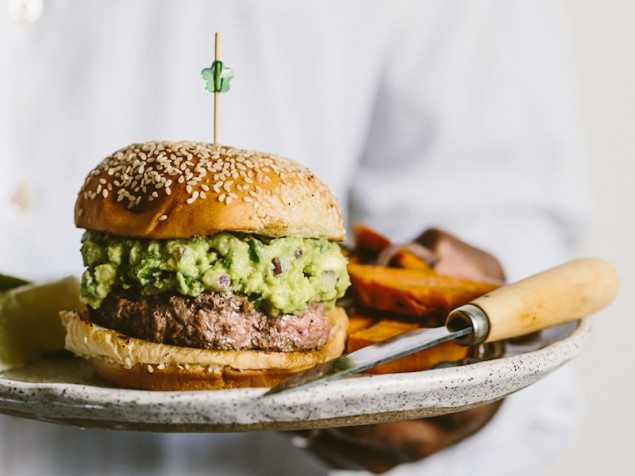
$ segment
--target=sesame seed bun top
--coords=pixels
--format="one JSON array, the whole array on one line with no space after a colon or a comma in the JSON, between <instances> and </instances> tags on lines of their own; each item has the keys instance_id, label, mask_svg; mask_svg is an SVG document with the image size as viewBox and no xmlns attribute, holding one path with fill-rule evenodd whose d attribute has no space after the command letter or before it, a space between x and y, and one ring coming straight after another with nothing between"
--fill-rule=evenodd
<instances>
[{"instance_id":1,"label":"sesame seed bun top","mask_svg":"<svg viewBox=\"0 0 635 476\"><path fill-rule=\"evenodd\" d=\"M220 232L241 232L275 237L284 236L322 237L341 241L345 236L341 211L331 191L306 168L297 162L268 153L239 149L224 145L193 142L148 142L129 146L110 155L88 174L75 205L75 222L78 227L123 236L158 239L181 238L209 235Z\"/></svg>"}]
</instances>

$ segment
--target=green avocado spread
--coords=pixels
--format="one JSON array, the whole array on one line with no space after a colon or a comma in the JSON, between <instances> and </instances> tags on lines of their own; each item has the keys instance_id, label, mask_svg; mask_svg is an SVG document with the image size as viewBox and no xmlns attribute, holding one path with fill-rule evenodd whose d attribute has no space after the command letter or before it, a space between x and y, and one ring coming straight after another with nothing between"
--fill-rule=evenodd
<instances>
[{"instance_id":1,"label":"green avocado spread","mask_svg":"<svg viewBox=\"0 0 635 476\"><path fill-rule=\"evenodd\" d=\"M230 292L245 295L259 309L273 315L284 313L298 313L314 301L331 304L344 293L350 283L346 267L347 263L337 244L324 239L292 237L272 238L225 233L188 239L152 240L125 238L97 232L86 232L82 240L81 252L86 269L82 276L81 298L84 303L96 309L113 289L139 289L143 294L176 293L193 297L205 291Z\"/></svg>"}]
</instances>

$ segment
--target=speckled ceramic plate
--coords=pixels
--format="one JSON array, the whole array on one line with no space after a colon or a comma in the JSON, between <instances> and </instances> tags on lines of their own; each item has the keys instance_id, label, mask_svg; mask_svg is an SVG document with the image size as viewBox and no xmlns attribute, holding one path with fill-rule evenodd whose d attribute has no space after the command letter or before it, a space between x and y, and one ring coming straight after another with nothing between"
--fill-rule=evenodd
<instances>
[{"instance_id":1,"label":"speckled ceramic plate","mask_svg":"<svg viewBox=\"0 0 635 476\"><path fill-rule=\"evenodd\" d=\"M155 392L112 388L97 378L88 364L81 360L69 357L52 358L15 370L0 374L0 412L39 420L86 427L173 432L184 431L195 432L302 429L374 423L425 417L455 412L502 398L535 382L577 355L589 338L591 331L589 321L583 321L578 325L562 326L545 331L538 341L529 346L508 345L505 357L463 366L408 373L353 377L304 390L263 398L264 388L190 392Z\"/></svg>"}]
</instances>

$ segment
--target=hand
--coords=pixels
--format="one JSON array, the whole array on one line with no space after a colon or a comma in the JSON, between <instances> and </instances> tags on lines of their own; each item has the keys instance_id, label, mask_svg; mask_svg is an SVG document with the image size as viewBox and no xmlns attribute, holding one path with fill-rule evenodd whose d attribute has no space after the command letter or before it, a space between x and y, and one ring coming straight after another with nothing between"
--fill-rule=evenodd
<instances>
[{"instance_id":1,"label":"hand","mask_svg":"<svg viewBox=\"0 0 635 476\"><path fill-rule=\"evenodd\" d=\"M304 438L298 446L303 446L334 469L366 470L378 474L385 472L400 464L415 461L428 456L467 437L481 429L495 414L502 402L499 401L461 412L424 419L409 421L320 430L297 433Z\"/></svg>"},{"instance_id":2,"label":"hand","mask_svg":"<svg viewBox=\"0 0 635 476\"><path fill-rule=\"evenodd\" d=\"M495 257L484 251L469 245L453 235L437 229L428 229L414 240L428 249L436 256L435 270L441 274L460 276L476 280L485 279L505 281L505 276L502 266Z\"/></svg>"},{"instance_id":3,"label":"hand","mask_svg":"<svg viewBox=\"0 0 635 476\"><path fill-rule=\"evenodd\" d=\"M362 469L377 473L385 472L399 464L418 460L434 453L465 438L481 429L494 416L502 401L498 401L462 412L418 420L351 427L308 432L304 432L303 436L309 450L333 467L343 469ZM435 229L429 229L420 235L415 241L429 249L436 258L435 270L442 274L457 275L473 279L494 279L502 282L505 278L503 270L499 262L487 252L473 247L446 232Z\"/></svg>"}]
</instances>

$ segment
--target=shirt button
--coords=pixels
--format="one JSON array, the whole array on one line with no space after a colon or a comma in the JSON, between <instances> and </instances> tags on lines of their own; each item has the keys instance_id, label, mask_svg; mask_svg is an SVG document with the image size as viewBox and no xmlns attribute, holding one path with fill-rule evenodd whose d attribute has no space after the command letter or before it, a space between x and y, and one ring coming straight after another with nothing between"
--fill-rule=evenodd
<instances>
[{"instance_id":1,"label":"shirt button","mask_svg":"<svg viewBox=\"0 0 635 476\"><path fill-rule=\"evenodd\" d=\"M43 9L43 0L9 0L9 16L12 21L25 25L29 25L34 23L42 17Z\"/></svg>"},{"instance_id":2,"label":"shirt button","mask_svg":"<svg viewBox=\"0 0 635 476\"><path fill-rule=\"evenodd\" d=\"M13 210L17 216L25 216L29 209L31 204L30 195L30 188L28 182L24 181L19 181L16 185L12 194L10 197L10 202L13 208Z\"/></svg>"}]
</instances>

